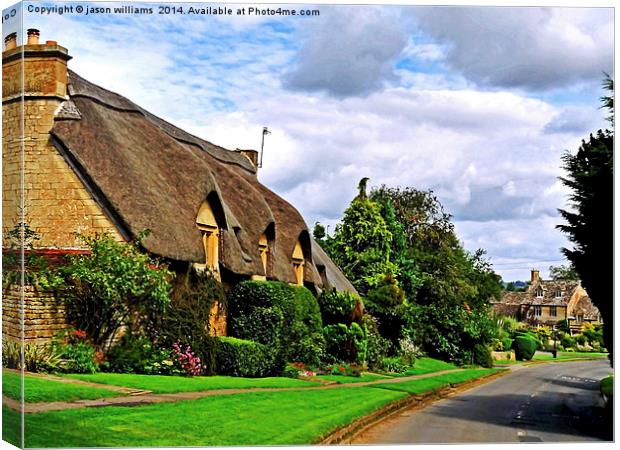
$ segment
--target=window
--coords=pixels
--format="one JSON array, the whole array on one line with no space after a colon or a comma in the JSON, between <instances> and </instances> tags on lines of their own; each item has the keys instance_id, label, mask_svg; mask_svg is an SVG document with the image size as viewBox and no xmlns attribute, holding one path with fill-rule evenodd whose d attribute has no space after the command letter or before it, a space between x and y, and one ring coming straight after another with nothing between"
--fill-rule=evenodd
<instances>
[{"instance_id":1,"label":"window","mask_svg":"<svg viewBox=\"0 0 620 450\"><path fill-rule=\"evenodd\" d=\"M536 297L538 298L542 298L544 296L544 292L542 288L543 287L538 287L536 293Z\"/></svg>"},{"instance_id":2,"label":"window","mask_svg":"<svg viewBox=\"0 0 620 450\"><path fill-rule=\"evenodd\" d=\"M269 245L267 237L265 233L262 233L259 239L259 251L264 271L265 276L269 275L268 274L268 265L269 249Z\"/></svg>"},{"instance_id":3,"label":"window","mask_svg":"<svg viewBox=\"0 0 620 450\"><path fill-rule=\"evenodd\" d=\"M534 316L536 317L540 317L542 314L542 307L539 305L535 305L534 308Z\"/></svg>"},{"instance_id":4,"label":"window","mask_svg":"<svg viewBox=\"0 0 620 450\"><path fill-rule=\"evenodd\" d=\"M562 297L562 293L560 289L556 289L555 292L555 298L560 298Z\"/></svg>"},{"instance_id":5,"label":"window","mask_svg":"<svg viewBox=\"0 0 620 450\"><path fill-rule=\"evenodd\" d=\"M557 307L555 306L551 306L549 309L549 315L552 317L556 317L557 315Z\"/></svg>"},{"instance_id":6,"label":"window","mask_svg":"<svg viewBox=\"0 0 620 450\"><path fill-rule=\"evenodd\" d=\"M301 245L298 239L295 246L292 257L293 263L293 268L295 272L296 280L297 285L303 286L304 276L304 262L305 264L303 252Z\"/></svg>"},{"instance_id":7,"label":"window","mask_svg":"<svg viewBox=\"0 0 620 450\"><path fill-rule=\"evenodd\" d=\"M202 241L205 254L205 264L196 264L196 267L201 270L208 268L219 273L219 229L212 209L209 202L204 202L200 207L196 221L196 225L202 234Z\"/></svg>"}]
</instances>

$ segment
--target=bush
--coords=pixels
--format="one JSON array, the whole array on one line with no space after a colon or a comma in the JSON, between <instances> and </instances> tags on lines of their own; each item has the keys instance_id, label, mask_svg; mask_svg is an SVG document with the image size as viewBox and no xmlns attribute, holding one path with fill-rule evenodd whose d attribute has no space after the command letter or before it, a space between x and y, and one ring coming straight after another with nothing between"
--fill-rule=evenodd
<instances>
[{"instance_id":1,"label":"bush","mask_svg":"<svg viewBox=\"0 0 620 450\"><path fill-rule=\"evenodd\" d=\"M404 364L413 365L416 359L422 356L423 354L420 348L408 337L399 340L399 354Z\"/></svg>"},{"instance_id":2,"label":"bush","mask_svg":"<svg viewBox=\"0 0 620 450\"><path fill-rule=\"evenodd\" d=\"M588 341L587 337L582 334L579 334L575 336L574 339L576 343L582 346L586 345L586 344Z\"/></svg>"},{"instance_id":3,"label":"bush","mask_svg":"<svg viewBox=\"0 0 620 450\"><path fill-rule=\"evenodd\" d=\"M325 340L327 357L332 361L346 361L361 364L365 363L367 352L367 334L365 329L355 322L348 326L345 324L341 323L324 327L323 332Z\"/></svg>"},{"instance_id":4,"label":"bush","mask_svg":"<svg viewBox=\"0 0 620 450\"><path fill-rule=\"evenodd\" d=\"M96 350L91 344L84 342L78 342L76 343L72 343L62 344L57 347L57 351L63 362L61 367L63 372L74 373L96 373L99 369L98 356Z\"/></svg>"},{"instance_id":5,"label":"bush","mask_svg":"<svg viewBox=\"0 0 620 450\"><path fill-rule=\"evenodd\" d=\"M368 314L364 314L362 321L363 327L365 327L367 332L367 349L366 358L367 366L372 369L379 368L384 357L387 357L390 347L390 341L379 334L377 319Z\"/></svg>"},{"instance_id":6,"label":"bush","mask_svg":"<svg viewBox=\"0 0 620 450\"><path fill-rule=\"evenodd\" d=\"M174 358L171 350L157 348L146 338L127 334L123 336L118 344L111 348L107 355L107 361L102 367L103 370L120 373L131 373L155 375L178 375L182 372L175 367Z\"/></svg>"},{"instance_id":7,"label":"bush","mask_svg":"<svg viewBox=\"0 0 620 450\"><path fill-rule=\"evenodd\" d=\"M516 359L521 361L526 360L531 360L535 353L537 348L537 341L531 337L525 334L516 336L516 337L513 343L513 348L515 352Z\"/></svg>"},{"instance_id":8,"label":"bush","mask_svg":"<svg viewBox=\"0 0 620 450\"><path fill-rule=\"evenodd\" d=\"M407 371L410 366L405 365L399 357L384 357L381 363L381 370L388 373L403 373Z\"/></svg>"},{"instance_id":9,"label":"bush","mask_svg":"<svg viewBox=\"0 0 620 450\"><path fill-rule=\"evenodd\" d=\"M334 289L330 290L324 290L318 298L318 303L320 308L322 319L324 325L331 325L340 323L349 324L353 321L356 307L359 302L359 298L354 294L347 292L339 292Z\"/></svg>"},{"instance_id":10,"label":"bush","mask_svg":"<svg viewBox=\"0 0 620 450\"><path fill-rule=\"evenodd\" d=\"M303 362L310 365L317 365L324 354L324 344L320 311L317 301L309 290L300 286L292 286L282 282L270 281L246 281L236 285L229 293L229 318L231 335L243 339L252 340L265 345L273 352L275 365L282 368L287 361Z\"/></svg>"},{"instance_id":11,"label":"bush","mask_svg":"<svg viewBox=\"0 0 620 450\"><path fill-rule=\"evenodd\" d=\"M561 338L560 341L561 345L566 348L573 347L577 344L575 340L572 336L567 333L564 333Z\"/></svg>"},{"instance_id":12,"label":"bush","mask_svg":"<svg viewBox=\"0 0 620 450\"><path fill-rule=\"evenodd\" d=\"M3 338L2 343L2 363L3 367L18 369L23 369L30 372L47 372L62 369L62 359L57 350L49 345L24 344L24 363L22 364L22 342Z\"/></svg>"},{"instance_id":13,"label":"bush","mask_svg":"<svg viewBox=\"0 0 620 450\"><path fill-rule=\"evenodd\" d=\"M256 342L230 337L217 337L216 363L218 374L242 377L263 377L272 374L273 370L271 358L271 354L266 346ZM278 374L283 373L284 367L279 367Z\"/></svg>"},{"instance_id":14,"label":"bush","mask_svg":"<svg viewBox=\"0 0 620 450\"><path fill-rule=\"evenodd\" d=\"M67 281L68 288L64 294L67 318L70 323L74 323L87 333L96 347L104 348L110 345L115 335L123 326L164 311L169 302L170 279L172 274L147 255L141 252L139 240L134 243L118 243L109 235L90 237L81 237L90 249L88 254L72 256L70 264L62 269ZM148 324L135 323L135 327L148 326Z\"/></svg>"},{"instance_id":15,"label":"bush","mask_svg":"<svg viewBox=\"0 0 620 450\"><path fill-rule=\"evenodd\" d=\"M490 351L488 347L484 345L480 344L475 344L473 351L473 360L474 364L487 368L493 368L493 359Z\"/></svg>"},{"instance_id":16,"label":"bush","mask_svg":"<svg viewBox=\"0 0 620 450\"><path fill-rule=\"evenodd\" d=\"M214 337L210 335L210 327L212 308L217 301L224 310L226 299L222 284L208 271L199 272L193 269L186 274L178 274L173 281L170 302L163 315L153 322L159 324L152 334L152 340L162 347L172 349L175 344L189 345L192 350L201 361L201 372L208 374L215 373L215 349L216 343ZM268 317L264 319L272 320L274 318ZM248 326L252 324L244 324Z\"/></svg>"},{"instance_id":17,"label":"bush","mask_svg":"<svg viewBox=\"0 0 620 450\"><path fill-rule=\"evenodd\" d=\"M509 338L505 338L501 340L502 344L502 350L504 351L508 351L512 349L513 339Z\"/></svg>"}]
</instances>

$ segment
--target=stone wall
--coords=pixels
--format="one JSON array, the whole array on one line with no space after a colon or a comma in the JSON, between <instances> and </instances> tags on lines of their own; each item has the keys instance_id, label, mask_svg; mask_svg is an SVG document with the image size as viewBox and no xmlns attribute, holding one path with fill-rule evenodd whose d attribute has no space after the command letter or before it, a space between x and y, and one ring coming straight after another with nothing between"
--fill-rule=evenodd
<instances>
[{"instance_id":1,"label":"stone wall","mask_svg":"<svg viewBox=\"0 0 620 450\"><path fill-rule=\"evenodd\" d=\"M59 152L51 143L50 131L54 123L54 114L66 97L67 71L66 61L58 57L58 46L47 47L40 45L36 48L38 56L29 57L26 51L24 74L26 90L23 103L16 96L14 82L3 86L3 206L2 211L3 233L10 230L20 222L20 206L22 199L21 180L23 168L23 184L24 218L33 230L40 234L41 240L36 242L36 248L85 248L75 234L109 233L117 239L123 240L114 225ZM21 60L14 60L11 52L4 52L3 57L3 80L21 79ZM20 142L23 131L23 155ZM41 56L48 49L50 56Z\"/></svg>"},{"instance_id":2,"label":"stone wall","mask_svg":"<svg viewBox=\"0 0 620 450\"><path fill-rule=\"evenodd\" d=\"M43 343L47 342L62 330L67 328L64 306L61 300L57 299L53 292L39 291L31 286L24 286L23 321L24 342L29 343ZM2 302L2 329L3 337L13 340L21 340L21 334L22 306L20 286L16 285L11 285L3 289Z\"/></svg>"}]
</instances>

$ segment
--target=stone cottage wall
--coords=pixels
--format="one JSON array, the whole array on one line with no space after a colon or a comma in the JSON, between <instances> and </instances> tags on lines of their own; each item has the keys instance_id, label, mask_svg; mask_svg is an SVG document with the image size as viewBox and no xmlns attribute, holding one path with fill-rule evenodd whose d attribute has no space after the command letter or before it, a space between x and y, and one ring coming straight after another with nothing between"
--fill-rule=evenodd
<instances>
[{"instance_id":1,"label":"stone cottage wall","mask_svg":"<svg viewBox=\"0 0 620 450\"><path fill-rule=\"evenodd\" d=\"M67 328L64 305L61 300L57 299L53 292L39 291L32 286L24 286L23 318L24 338L25 343L32 343L39 344L48 342L59 332ZM4 289L2 296L2 331L4 339L21 340L21 331L22 307L20 285L10 285Z\"/></svg>"},{"instance_id":2,"label":"stone cottage wall","mask_svg":"<svg viewBox=\"0 0 620 450\"><path fill-rule=\"evenodd\" d=\"M30 57L27 51L25 60L15 58L22 47L3 53L3 146L2 153L3 201L2 210L3 232L7 232L21 222L22 178L23 172L23 210L25 221L42 238L34 244L38 248L84 248L83 244L76 236L76 232L84 234L109 233L117 239L123 240L115 226L52 143L49 133L54 124L55 112L66 98L67 82L66 60L57 56L67 52L59 46L36 45L25 47L35 52ZM24 102L21 101L22 87L20 81L24 62ZM23 134L23 149L21 141Z\"/></svg>"}]
</instances>

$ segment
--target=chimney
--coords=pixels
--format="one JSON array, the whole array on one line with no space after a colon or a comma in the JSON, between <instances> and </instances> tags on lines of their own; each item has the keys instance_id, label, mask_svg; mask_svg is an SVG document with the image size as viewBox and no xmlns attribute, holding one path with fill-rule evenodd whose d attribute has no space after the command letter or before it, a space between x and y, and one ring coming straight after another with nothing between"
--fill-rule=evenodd
<instances>
[{"instance_id":1,"label":"chimney","mask_svg":"<svg viewBox=\"0 0 620 450\"><path fill-rule=\"evenodd\" d=\"M256 170L258 167L258 151L250 149L236 149L236 152L238 152L242 155L249 159L252 164Z\"/></svg>"},{"instance_id":2,"label":"chimney","mask_svg":"<svg viewBox=\"0 0 620 450\"><path fill-rule=\"evenodd\" d=\"M531 272L531 283L533 283L539 280L540 278L540 274L539 269L532 269Z\"/></svg>"},{"instance_id":3,"label":"chimney","mask_svg":"<svg viewBox=\"0 0 620 450\"><path fill-rule=\"evenodd\" d=\"M71 59L66 48L59 45L54 41L48 41L44 44L39 42L40 31L31 27L27 32L27 45L16 47L17 34L13 32L5 38L6 47L2 55L2 92L3 104L8 101L16 101L24 95L26 99L33 98L54 98L61 101L66 100L67 90L67 62Z\"/></svg>"},{"instance_id":4,"label":"chimney","mask_svg":"<svg viewBox=\"0 0 620 450\"><path fill-rule=\"evenodd\" d=\"M39 39L40 33L39 29L31 28L27 30L27 45L38 45L39 43Z\"/></svg>"},{"instance_id":5,"label":"chimney","mask_svg":"<svg viewBox=\"0 0 620 450\"><path fill-rule=\"evenodd\" d=\"M4 41L5 43L5 51L7 51L16 48L17 40L17 34L18 33L14 32L6 36Z\"/></svg>"}]
</instances>

